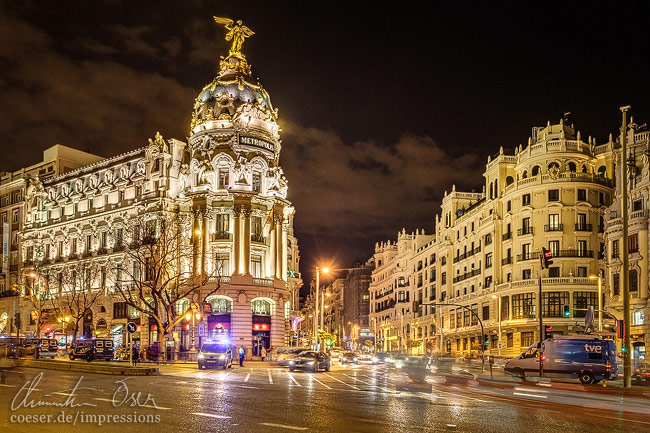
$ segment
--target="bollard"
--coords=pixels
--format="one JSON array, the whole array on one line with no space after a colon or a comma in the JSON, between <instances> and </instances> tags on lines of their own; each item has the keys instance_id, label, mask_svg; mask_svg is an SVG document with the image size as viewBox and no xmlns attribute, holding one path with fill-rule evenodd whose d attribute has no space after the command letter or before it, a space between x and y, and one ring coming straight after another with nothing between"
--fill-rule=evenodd
<instances>
[{"instance_id":1,"label":"bollard","mask_svg":"<svg viewBox=\"0 0 650 433\"><path fill-rule=\"evenodd\" d=\"M488 360L489 360L490 378L492 380L494 379L493 372L494 359L493 356L489 356Z\"/></svg>"}]
</instances>

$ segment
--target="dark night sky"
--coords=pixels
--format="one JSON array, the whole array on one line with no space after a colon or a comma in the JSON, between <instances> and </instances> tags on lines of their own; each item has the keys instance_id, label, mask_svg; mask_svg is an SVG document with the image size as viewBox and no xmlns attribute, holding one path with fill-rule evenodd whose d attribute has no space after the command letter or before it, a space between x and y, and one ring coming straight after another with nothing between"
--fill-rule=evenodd
<instances>
[{"instance_id":1,"label":"dark night sky","mask_svg":"<svg viewBox=\"0 0 650 433\"><path fill-rule=\"evenodd\" d=\"M228 53L223 30L213 22L212 15L241 19L257 33L243 44L245 54L279 111L283 137L281 164L289 180L289 196L297 210L295 226L300 242L304 280L311 278L311 269L319 260L350 267L353 257L368 258L376 241L396 238L398 230L431 229L443 194L454 182L459 189L482 189L482 171L488 154L526 142L532 127L559 120L565 110L584 137L594 135L601 143L620 126L619 106L629 104L638 123L650 122L649 80L650 2L567 2L532 6L525 2L398 2L380 8L384 2L192 2L66 1L2 2L0 13L0 150L4 156L0 170L16 169L40 160L42 150L58 142L108 157L144 145L158 130L165 136L186 140L193 101L200 89L216 75L218 57Z\"/></svg>"}]
</instances>

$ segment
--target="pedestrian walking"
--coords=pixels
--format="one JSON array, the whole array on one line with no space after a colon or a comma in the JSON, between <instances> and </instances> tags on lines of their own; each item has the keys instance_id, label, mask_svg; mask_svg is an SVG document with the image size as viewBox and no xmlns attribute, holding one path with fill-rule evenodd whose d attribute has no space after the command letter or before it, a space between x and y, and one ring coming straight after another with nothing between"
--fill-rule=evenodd
<instances>
[{"instance_id":1,"label":"pedestrian walking","mask_svg":"<svg viewBox=\"0 0 650 433\"><path fill-rule=\"evenodd\" d=\"M267 356L267 352L265 347L262 347L261 352L261 360L264 361Z\"/></svg>"},{"instance_id":2,"label":"pedestrian walking","mask_svg":"<svg viewBox=\"0 0 650 433\"><path fill-rule=\"evenodd\" d=\"M139 351L137 346L133 345L132 348L132 355L134 367L137 363L139 358Z\"/></svg>"},{"instance_id":3,"label":"pedestrian walking","mask_svg":"<svg viewBox=\"0 0 650 433\"><path fill-rule=\"evenodd\" d=\"M243 367L244 356L245 352L243 345L241 346L240 347L238 352L239 354L239 366L242 367Z\"/></svg>"}]
</instances>

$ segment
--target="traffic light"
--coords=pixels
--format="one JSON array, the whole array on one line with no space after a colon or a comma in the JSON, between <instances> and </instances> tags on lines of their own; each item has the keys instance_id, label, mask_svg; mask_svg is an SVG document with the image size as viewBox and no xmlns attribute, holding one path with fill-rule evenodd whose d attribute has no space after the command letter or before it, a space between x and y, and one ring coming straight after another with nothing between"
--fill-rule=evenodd
<instances>
[{"instance_id":1,"label":"traffic light","mask_svg":"<svg viewBox=\"0 0 650 433\"><path fill-rule=\"evenodd\" d=\"M15 313L14 324L17 329L20 329L21 325L21 320L20 313Z\"/></svg>"},{"instance_id":2,"label":"traffic light","mask_svg":"<svg viewBox=\"0 0 650 433\"><path fill-rule=\"evenodd\" d=\"M416 313L419 311L420 305L419 301L415 300L413 301L412 302L412 310L415 314Z\"/></svg>"},{"instance_id":3,"label":"traffic light","mask_svg":"<svg viewBox=\"0 0 650 433\"><path fill-rule=\"evenodd\" d=\"M618 320L616 323L616 334L617 338L621 339L625 338L625 331L624 320Z\"/></svg>"},{"instance_id":4,"label":"traffic light","mask_svg":"<svg viewBox=\"0 0 650 433\"><path fill-rule=\"evenodd\" d=\"M488 350L489 340L489 336L488 334L484 334L483 337L483 351Z\"/></svg>"},{"instance_id":5,"label":"traffic light","mask_svg":"<svg viewBox=\"0 0 650 433\"><path fill-rule=\"evenodd\" d=\"M548 269L553 262L552 258L553 254L554 253L550 250L545 249L547 248L542 247L542 269Z\"/></svg>"},{"instance_id":6,"label":"traffic light","mask_svg":"<svg viewBox=\"0 0 650 433\"><path fill-rule=\"evenodd\" d=\"M545 328L545 339L553 337L552 336L552 332L551 334L552 328L552 326L550 325L546 325Z\"/></svg>"},{"instance_id":7,"label":"traffic light","mask_svg":"<svg viewBox=\"0 0 650 433\"><path fill-rule=\"evenodd\" d=\"M565 304L563 307L563 317L567 318L570 317L570 306Z\"/></svg>"}]
</instances>

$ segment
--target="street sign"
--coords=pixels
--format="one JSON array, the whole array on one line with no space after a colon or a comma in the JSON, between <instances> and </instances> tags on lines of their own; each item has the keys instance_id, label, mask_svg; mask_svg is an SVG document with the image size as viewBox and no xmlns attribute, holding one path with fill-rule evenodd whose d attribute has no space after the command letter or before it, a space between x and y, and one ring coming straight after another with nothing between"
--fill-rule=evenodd
<instances>
[{"instance_id":1,"label":"street sign","mask_svg":"<svg viewBox=\"0 0 650 433\"><path fill-rule=\"evenodd\" d=\"M502 343L500 340L498 343L498 348L501 349L502 349Z\"/></svg>"},{"instance_id":2,"label":"street sign","mask_svg":"<svg viewBox=\"0 0 650 433\"><path fill-rule=\"evenodd\" d=\"M205 334L205 325L202 323L200 323L198 327L198 335L200 336L204 336Z\"/></svg>"},{"instance_id":3,"label":"street sign","mask_svg":"<svg viewBox=\"0 0 650 433\"><path fill-rule=\"evenodd\" d=\"M130 321L127 325L127 331L132 334L136 332L137 327L135 323L131 322Z\"/></svg>"}]
</instances>

